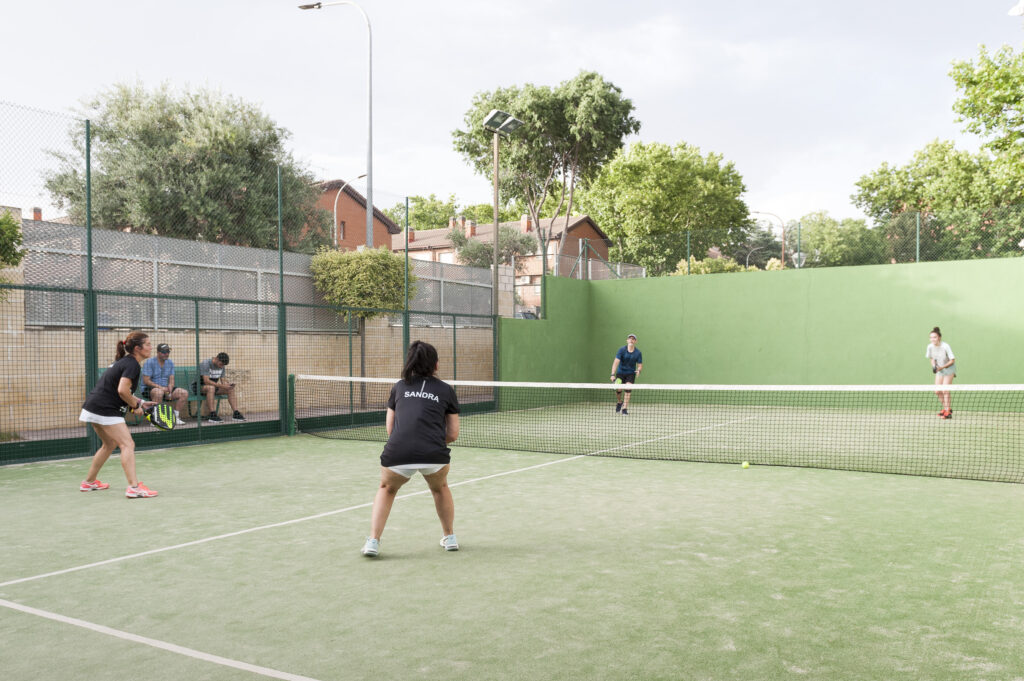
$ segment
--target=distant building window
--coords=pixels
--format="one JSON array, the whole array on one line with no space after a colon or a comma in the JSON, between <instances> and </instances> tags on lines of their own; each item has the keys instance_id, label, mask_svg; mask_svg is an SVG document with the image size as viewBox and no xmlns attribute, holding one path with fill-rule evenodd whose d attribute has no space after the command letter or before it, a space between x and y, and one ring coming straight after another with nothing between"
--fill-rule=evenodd
<instances>
[{"instance_id":1,"label":"distant building window","mask_svg":"<svg viewBox=\"0 0 1024 681\"><path fill-rule=\"evenodd\" d=\"M425 261L432 261L432 254L428 251L409 251L409 257L413 259Z\"/></svg>"},{"instance_id":2,"label":"distant building window","mask_svg":"<svg viewBox=\"0 0 1024 681\"><path fill-rule=\"evenodd\" d=\"M439 254L439 262L451 264L455 263L455 252L447 252Z\"/></svg>"},{"instance_id":3,"label":"distant building window","mask_svg":"<svg viewBox=\"0 0 1024 681\"><path fill-rule=\"evenodd\" d=\"M338 242L344 241L345 237L345 221L339 221L338 230Z\"/></svg>"},{"instance_id":4,"label":"distant building window","mask_svg":"<svg viewBox=\"0 0 1024 681\"><path fill-rule=\"evenodd\" d=\"M557 241L551 241L548 245L548 255L553 256L555 255L557 249L558 243Z\"/></svg>"}]
</instances>

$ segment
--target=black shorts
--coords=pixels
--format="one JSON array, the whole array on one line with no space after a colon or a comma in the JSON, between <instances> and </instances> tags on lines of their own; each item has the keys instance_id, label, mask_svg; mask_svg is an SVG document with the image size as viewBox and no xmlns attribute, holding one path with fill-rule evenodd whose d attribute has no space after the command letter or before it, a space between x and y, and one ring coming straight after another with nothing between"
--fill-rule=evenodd
<instances>
[{"instance_id":1,"label":"black shorts","mask_svg":"<svg viewBox=\"0 0 1024 681\"><path fill-rule=\"evenodd\" d=\"M615 379L619 379L624 384L631 384L635 383L636 374L617 374Z\"/></svg>"},{"instance_id":2,"label":"black shorts","mask_svg":"<svg viewBox=\"0 0 1024 681\"><path fill-rule=\"evenodd\" d=\"M167 386L160 386L157 388L164 391L162 401L174 401L171 395L173 391L167 388ZM147 387L143 389L142 395L144 399L150 400L151 396L152 389ZM175 389L176 391L177 387L176 385Z\"/></svg>"}]
</instances>

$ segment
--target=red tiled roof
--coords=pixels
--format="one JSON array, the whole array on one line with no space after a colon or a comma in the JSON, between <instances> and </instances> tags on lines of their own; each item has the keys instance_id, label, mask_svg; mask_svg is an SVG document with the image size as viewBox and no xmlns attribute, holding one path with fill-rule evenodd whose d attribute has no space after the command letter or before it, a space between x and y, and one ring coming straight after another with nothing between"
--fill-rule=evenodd
<instances>
[{"instance_id":1,"label":"red tiled roof","mask_svg":"<svg viewBox=\"0 0 1024 681\"><path fill-rule=\"evenodd\" d=\"M418 250L452 248L452 244L448 237L451 227L426 230L414 230L415 238L409 244L409 251ZM589 223L598 234L608 242L607 236L602 232L588 215L570 217L566 231L566 219L562 217L541 219L540 224L545 230L549 230L549 241L561 239L563 232L570 231L585 223ZM485 241L493 239L494 223L475 224L476 233L474 238ZM500 227L511 227L522 233L527 233L522 221L500 223ZM404 240L395 240L393 250L404 250ZM464 229L458 220L454 229ZM535 226L530 234L536 236L537 231Z\"/></svg>"}]
</instances>

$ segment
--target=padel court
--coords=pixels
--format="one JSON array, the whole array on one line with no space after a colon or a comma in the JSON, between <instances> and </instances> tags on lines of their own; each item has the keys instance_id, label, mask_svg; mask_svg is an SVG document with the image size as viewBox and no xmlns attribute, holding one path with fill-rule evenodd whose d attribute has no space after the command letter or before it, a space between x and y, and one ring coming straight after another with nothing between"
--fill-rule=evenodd
<instances>
[{"instance_id":1,"label":"padel court","mask_svg":"<svg viewBox=\"0 0 1024 681\"><path fill-rule=\"evenodd\" d=\"M418 679L1014 679L1024 670L1021 611L1024 603L1024 542L1020 530L1024 491L1016 484L778 466L702 463L454 447L451 476L461 551L446 554L438 545L440 530L426 485L416 477L400 491L376 560L359 555L378 478L379 443L331 440L301 435L139 453L139 476L162 494L157 499L125 500L116 458L103 469L112 489L84 494L77 490L86 459L5 466L0 477L4 506L0 568L0 667L8 681L64 679Z\"/></svg>"}]
</instances>

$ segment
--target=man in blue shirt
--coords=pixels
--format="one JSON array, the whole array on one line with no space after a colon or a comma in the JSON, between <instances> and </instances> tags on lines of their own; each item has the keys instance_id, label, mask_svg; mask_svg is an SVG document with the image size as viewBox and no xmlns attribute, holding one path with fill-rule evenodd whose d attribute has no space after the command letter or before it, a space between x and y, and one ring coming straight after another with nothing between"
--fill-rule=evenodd
<instances>
[{"instance_id":1,"label":"man in blue shirt","mask_svg":"<svg viewBox=\"0 0 1024 681\"><path fill-rule=\"evenodd\" d=\"M158 403L166 400L174 402L176 424L181 426L180 412L186 409L188 394L183 388L175 387L175 380L174 363L169 357L171 350L169 344L164 343L157 345L157 356L147 359L142 368L141 375L144 384L143 391L143 397Z\"/></svg>"},{"instance_id":2,"label":"man in blue shirt","mask_svg":"<svg viewBox=\"0 0 1024 681\"><path fill-rule=\"evenodd\" d=\"M627 344L619 349L615 357L612 368L611 381L618 381L624 384L633 384L642 369L642 354L636 347L637 337L630 333L627 337ZM631 394L630 390L626 388L624 400L622 390L616 390L616 412L628 416L628 407Z\"/></svg>"}]
</instances>

